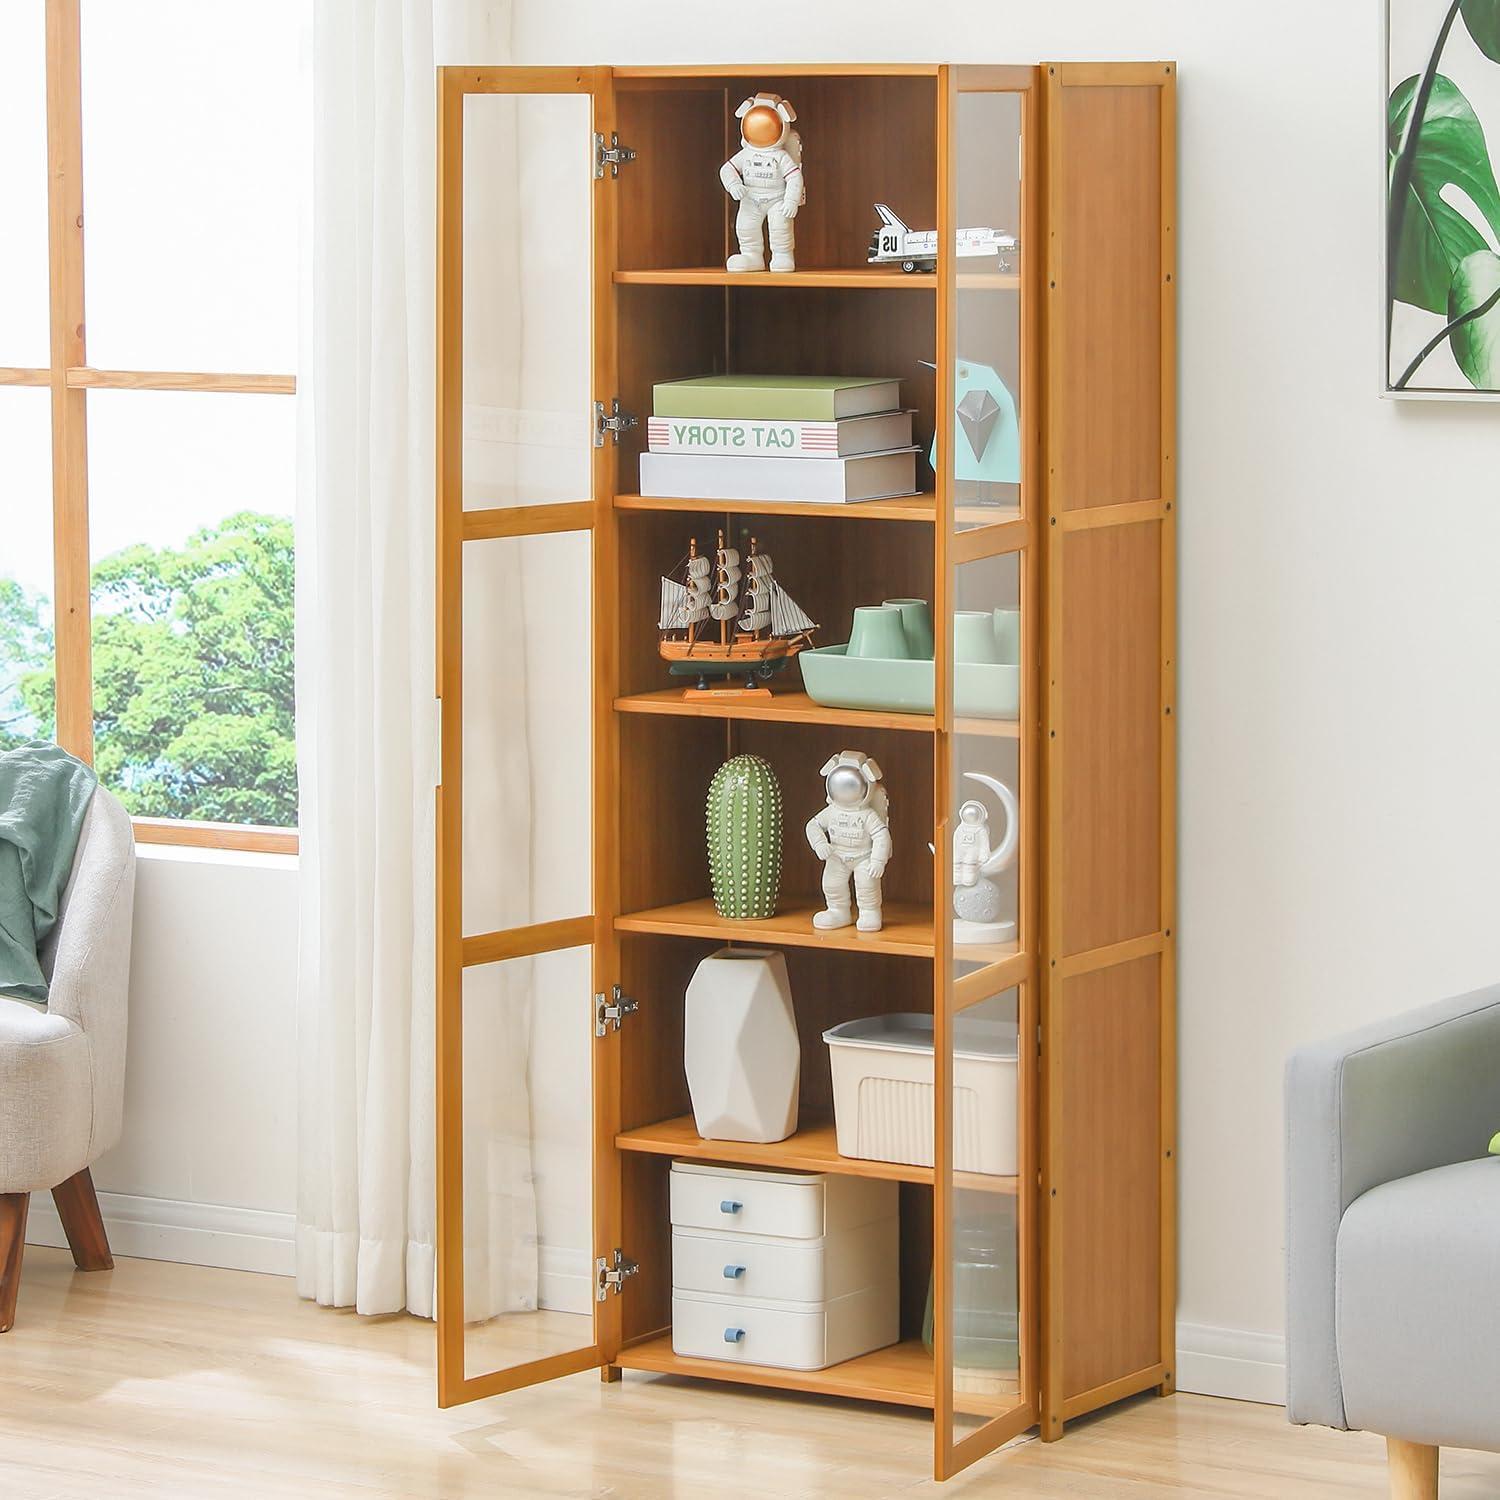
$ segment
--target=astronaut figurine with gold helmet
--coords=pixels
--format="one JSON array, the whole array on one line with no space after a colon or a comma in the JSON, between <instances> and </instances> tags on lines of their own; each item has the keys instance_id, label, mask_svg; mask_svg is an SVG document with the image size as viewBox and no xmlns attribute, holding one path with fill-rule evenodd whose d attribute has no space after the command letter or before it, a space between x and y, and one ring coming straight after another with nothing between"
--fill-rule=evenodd
<instances>
[{"instance_id":1,"label":"astronaut figurine with gold helmet","mask_svg":"<svg viewBox=\"0 0 1500 1500\"><path fill-rule=\"evenodd\" d=\"M771 251L770 270L776 272L795 270L793 220L805 198L801 161L801 140L791 123L798 118L789 101L774 93L759 92L742 101L736 112L741 126L741 149L721 167L720 178L728 194L740 204L735 225L740 250L725 262L729 271L758 272L766 269L762 226L768 226Z\"/></svg>"},{"instance_id":2,"label":"astronaut figurine with gold helmet","mask_svg":"<svg viewBox=\"0 0 1500 1500\"><path fill-rule=\"evenodd\" d=\"M806 825L806 837L815 854L824 861L822 888L826 909L813 915L813 927L822 930L840 929L855 921L850 894L851 876L858 908L857 929L868 933L882 929L881 879L894 849L888 823L888 801L878 764L862 752L846 750L829 759L822 768L828 803Z\"/></svg>"}]
</instances>

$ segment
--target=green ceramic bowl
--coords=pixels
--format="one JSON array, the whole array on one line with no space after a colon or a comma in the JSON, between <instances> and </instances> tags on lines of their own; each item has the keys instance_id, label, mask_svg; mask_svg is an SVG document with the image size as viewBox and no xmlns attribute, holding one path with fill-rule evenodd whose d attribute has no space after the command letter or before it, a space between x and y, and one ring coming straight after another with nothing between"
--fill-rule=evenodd
<instances>
[{"instance_id":1,"label":"green ceramic bowl","mask_svg":"<svg viewBox=\"0 0 1500 1500\"><path fill-rule=\"evenodd\" d=\"M817 703L831 707L931 714L934 709L934 665L932 661L848 657L845 644L802 651L798 657L807 694ZM955 712L964 716L1014 720L1018 717L1020 669L1016 664L955 663Z\"/></svg>"}]
</instances>

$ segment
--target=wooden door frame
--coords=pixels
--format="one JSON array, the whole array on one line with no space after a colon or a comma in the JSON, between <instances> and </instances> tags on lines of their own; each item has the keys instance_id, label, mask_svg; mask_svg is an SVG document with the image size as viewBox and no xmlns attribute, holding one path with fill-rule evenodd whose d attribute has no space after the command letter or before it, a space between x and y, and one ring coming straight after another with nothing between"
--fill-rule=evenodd
<instances>
[{"instance_id":1,"label":"wooden door frame","mask_svg":"<svg viewBox=\"0 0 1500 1500\"><path fill-rule=\"evenodd\" d=\"M1036 312L1040 258L1035 252L1039 150L1039 79L1035 66L946 65L939 69L937 129L938 237L936 372L937 449L934 554L935 685L934 708L934 1146L934 1476L947 1479L1038 1423L1040 1299L1036 1242L1039 1061L1037 1053L1038 829L1041 821L1038 782L1040 615L1036 537L1038 340ZM957 300L955 161L958 96L965 92L1017 93L1022 97L1021 264L1020 432L1022 513L1019 520L957 533L952 468L955 319ZM951 1297L953 1165L952 1161L953 1015L958 1006L1011 987L1018 988L1019 1089L1017 1218L1020 1399L1015 1407L955 1442ZM985 557L1016 555L1021 585L1023 664L1018 747L1021 815L1018 951L1014 957L955 984L948 924L952 898L950 844L955 718L951 623L956 568Z\"/></svg>"},{"instance_id":2,"label":"wooden door frame","mask_svg":"<svg viewBox=\"0 0 1500 1500\"><path fill-rule=\"evenodd\" d=\"M473 1377L465 1374L463 1222L463 974L466 967L591 945L593 990L607 992L616 970L612 917L615 876L596 815L590 914L491 933L465 935L462 929L463 551L465 543L569 531L589 531L594 605L591 762L596 810L602 789L613 789L612 712L613 657L602 622L613 598L612 449L593 450L589 499L465 512L463 504L463 100L472 95L588 94L593 102L592 130L609 130L613 117L612 79L606 68L461 68L437 69L437 259L436 516L437 604L435 677L440 729L440 783L436 790L436 1217L438 1404L451 1406L606 1364L618 1347L619 1314L613 1299L594 1305L594 1341L586 1346ZM618 1040L612 1036L591 1044L594 1125L593 1248L596 1259L618 1240L619 1192L613 1140L618 1109ZM608 177L593 182L591 379L594 400L603 397L613 375L613 200Z\"/></svg>"}]
</instances>

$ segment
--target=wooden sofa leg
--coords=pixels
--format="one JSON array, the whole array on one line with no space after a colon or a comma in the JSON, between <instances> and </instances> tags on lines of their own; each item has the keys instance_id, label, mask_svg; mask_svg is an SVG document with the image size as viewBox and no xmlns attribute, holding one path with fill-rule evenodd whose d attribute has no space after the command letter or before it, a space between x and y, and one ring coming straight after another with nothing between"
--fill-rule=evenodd
<instances>
[{"instance_id":1,"label":"wooden sofa leg","mask_svg":"<svg viewBox=\"0 0 1500 1500\"><path fill-rule=\"evenodd\" d=\"M13 1325L21 1272L29 1194L0 1194L0 1334L10 1331Z\"/></svg>"},{"instance_id":2,"label":"wooden sofa leg","mask_svg":"<svg viewBox=\"0 0 1500 1500\"><path fill-rule=\"evenodd\" d=\"M66 1235L77 1269L81 1271L111 1270L114 1265L90 1171L86 1168L52 1189L54 1203Z\"/></svg>"},{"instance_id":3,"label":"wooden sofa leg","mask_svg":"<svg viewBox=\"0 0 1500 1500\"><path fill-rule=\"evenodd\" d=\"M1437 1447L1389 1437L1387 1441L1391 1500L1438 1500L1438 1469L1439 1451Z\"/></svg>"}]
</instances>

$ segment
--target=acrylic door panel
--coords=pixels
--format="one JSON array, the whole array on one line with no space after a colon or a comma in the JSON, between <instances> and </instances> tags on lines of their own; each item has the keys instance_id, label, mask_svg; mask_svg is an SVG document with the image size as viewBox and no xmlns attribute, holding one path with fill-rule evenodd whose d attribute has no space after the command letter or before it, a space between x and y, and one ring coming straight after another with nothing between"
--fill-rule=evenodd
<instances>
[{"instance_id":1,"label":"acrylic door panel","mask_svg":"<svg viewBox=\"0 0 1500 1500\"><path fill-rule=\"evenodd\" d=\"M600 1041L596 996L608 993L613 941L595 914L610 909L609 874L594 857L594 811L608 767L595 636L610 528L599 523L613 483L612 451L593 442L593 401L607 398L611 372L597 360L594 332L608 317L611 177L594 174L594 132L608 131L611 102L607 70L446 68L439 71L438 674L443 751L437 803L438 1399L445 1406L602 1364L619 1317L597 1298L598 1262L615 1237L616 1199L607 1175L595 1171L619 1061L607 1021Z\"/></svg>"},{"instance_id":2,"label":"acrylic door panel","mask_svg":"<svg viewBox=\"0 0 1500 1500\"><path fill-rule=\"evenodd\" d=\"M1035 1118L1036 1103L1036 846L1037 596L1031 515L1035 473L1032 287L1035 176L1034 69L985 67L945 69L940 96L940 143L936 608L935 913L936 1140L934 1345L937 1371L935 1465L940 1478L956 1472L1036 1421ZM999 1123L980 1100L1008 1068L1015 1085Z\"/></svg>"}]
</instances>

